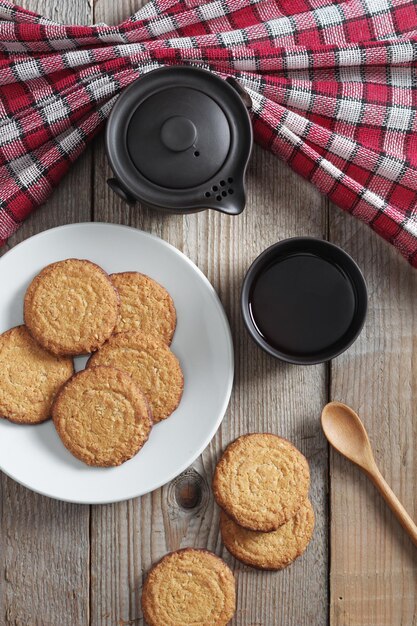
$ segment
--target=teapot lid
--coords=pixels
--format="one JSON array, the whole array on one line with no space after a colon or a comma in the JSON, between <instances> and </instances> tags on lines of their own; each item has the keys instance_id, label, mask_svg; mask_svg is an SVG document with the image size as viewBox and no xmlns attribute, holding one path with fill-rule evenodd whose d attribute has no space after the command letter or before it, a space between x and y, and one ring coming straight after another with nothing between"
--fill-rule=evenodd
<instances>
[{"instance_id":1,"label":"teapot lid","mask_svg":"<svg viewBox=\"0 0 417 626\"><path fill-rule=\"evenodd\" d=\"M192 86L176 86L175 78L170 73L170 79L161 85L160 74L154 81L154 91L150 96L140 102L132 116L126 132L127 147L133 164L147 179L158 185L169 188L182 189L198 185L212 178L224 162L229 151L231 137L227 118L222 108L209 94L201 90L199 77Z\"/></svg>"},{"instance_id":2,"label":"teapot lid","mask_svg":"<svg viewBox=\"0 0 417 626\"><path fill-rule=\"evenodd\" d=\"M224 206L218 206L220 197L223 205L232 203L232 198L225 199L225 193L239 193L238 184L241 179L243 192L243 177L252 144L252 133L248 112L238 92L225 81L207 71L192 67L166 67L148 73L129 87L119 98L112 111L107 128L106 145L112 169L128 194L149 204L166 208L210 206L210 202L218 205L212 207L227 211ZM213 187L219 189L220 179L235 180L234 190L220 190L220 195L213 193Z\"/></svg>"}]
</instances>

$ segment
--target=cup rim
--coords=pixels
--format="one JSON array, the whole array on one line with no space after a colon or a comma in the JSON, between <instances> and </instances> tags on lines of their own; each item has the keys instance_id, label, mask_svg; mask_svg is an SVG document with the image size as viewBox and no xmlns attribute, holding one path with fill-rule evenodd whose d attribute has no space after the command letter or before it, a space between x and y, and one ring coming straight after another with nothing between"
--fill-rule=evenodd
<instances>
[{"instance_id":1,"label":"cup rim","mask_svg":"<svg viewBox=\"0 0 417 626\"><path fill-rule=\"evenodd\" d=\"M312 365L327 362L343 353L352 345L359 335L364 325L367 313L368 294L365 280L362 272L355 260L342 248L326 240L314 237L293 237L276 242L259 254L254 260L247 271L243 281L241 292L241 311L244 323L251 337L259 347L272 356L287 363L302 365ZM320 255L320 250L325 250L328 254L322 256L338 265L345 273L349 279L354 290L356 303L355 317L346 333L346 341L341 345L337 343L332 350L332 346L317 353L305 355L293 354L277 349L266 341L259 332L254 323L249 308L249 299L252 286L261 271L273 258L304 249L309 249Z\"/></svg>"}]
</instances>

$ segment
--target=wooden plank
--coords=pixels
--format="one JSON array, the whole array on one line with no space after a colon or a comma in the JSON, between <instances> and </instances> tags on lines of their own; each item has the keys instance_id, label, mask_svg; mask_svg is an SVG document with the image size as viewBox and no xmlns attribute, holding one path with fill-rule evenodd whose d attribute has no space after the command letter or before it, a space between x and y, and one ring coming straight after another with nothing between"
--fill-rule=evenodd
<instances>
[{"instance_id":1,"label":"wooden plank","mask_svg":"<svg viewBox=\"0 0 417 626\"><path fill-rule=\"evenodd\" d=\"M88 624L89 608L89 507L85 507L58 502L35 494L2 475L0 485L0 560L1 565L0 592L1 603L0 624L10 626L40 625L44 626L71 625L83 626Z\"/></svg>"},{"instance_id":2,"label":"wooden plank","mask_svg":"<svg viewBox=\"0 0 417 626\"><path fill-rule=\"evenodd\" d=\"M323 236L327 229L325 203L312 189L275 158L260 149L255 150L249 173L249 195L247 208L241 216L233 217L207 212L186 216L164 215L137 207L129 208L107 189L105 179L111 175L101 144L95 152L94 215L96 220L127 224L157 234L185 252L209 278L219 294L231 322L236 352L236 376L232 399L222 427L202 456L185 475L151 494L126 503L92 508L91 563L91 622L93 626L112 626L116 624L144 624L140 607L142 583L149 567L169 551L188 546L205 547L224 557L235 571L238 585L238 612L232 624L236 626L324 626L327 620L327 448L319 428L318 417L327 395L326 366L303 368L280 364L259 350L252 342L244 330L239 307L240 286L246 269L258 253L280 238L304 234ZM267 431L279 433L289 438L307 454L312 466L312 497L317 515L317 524L314 539L306 555L290 568L280 573L260 573L243 566L229 556L221 544L218 529L219 512L213 500L210 485L215 463L226 444L237 436L248 431ZM94 21L113 23L125 18L137 8L136 3L127 1L115 3L110 0L101 0L95 4ZM195 500L193 508L185 508L181 495L187 500Z\"/></svg>"},{"instance_id":3,"label":"wooden plank","mask_svg":"<svg viewBox=\"0 0 417 626\"><path fill-rule=\"evenodd\" d=\"M61 503L33 493L1 474L0 485L0 624L7 626L25 626L30 625L55 626L86 625L89 621L89 507ZM10 240L1 253L34 234L60 224L89 220L91 208L91 153L83 156L73 168L48 203L33 214ZM27 8L69 23L89 23L91 19L91 9L87 0L73 0L67 3L56 0L25 0L22 4Z\"/></svg>"},{"instance_id":4,"label":"wooden plank","mask_svg":"<svg viewBox=\"0 0 417 626\"><path fill-rule=\"evenodd\" d=\"M330 229L331 240L340 245L352 255L363 269L369 290L369 313L363 333L351 349L333 362L331 373L331 397L351 405L362 417L369 434L380 469L410 514L417 519L417 454L415 445L417 430L417 315L415 306L417 293L417 273L389 246L363 225L335 208L331 212ZM331 455L331 626L417 626L417 564L415 549L368 479L346 460L335 453Z\"/></svg>"}]
</instances>

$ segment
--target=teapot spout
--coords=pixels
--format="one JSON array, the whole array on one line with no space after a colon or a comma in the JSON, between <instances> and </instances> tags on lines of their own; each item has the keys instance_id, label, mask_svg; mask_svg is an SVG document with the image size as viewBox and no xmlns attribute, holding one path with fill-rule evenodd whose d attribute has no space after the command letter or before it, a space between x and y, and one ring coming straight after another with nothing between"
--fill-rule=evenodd
<instances>
[{"instance_id":1,"label":"teapot spout","mask_svg":"<svg viewBox=\"0 0 417 626\"><path fill-rule=\"evenodd\" d=\"M235 191L231 194L216 206L212 207L221 212L230 215L236 215L240 214L244 210L246 203L246 197L244 192Z\"/></svg>"}]
</instances>

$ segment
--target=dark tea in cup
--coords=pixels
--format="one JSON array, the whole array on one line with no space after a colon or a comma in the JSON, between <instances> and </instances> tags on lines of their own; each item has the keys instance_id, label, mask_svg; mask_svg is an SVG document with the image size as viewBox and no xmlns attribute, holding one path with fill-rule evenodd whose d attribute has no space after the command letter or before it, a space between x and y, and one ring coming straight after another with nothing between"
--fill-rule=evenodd
<instances>
[{"instance_id":1,"label":"dark tea in cup","mask_svg":"<svg viewBox=\"0 0 417 626\"><path fill-rule=\"evenodd\" d=\"M257 258L246 275L242 292L242 310L245 323L251 335L260 346L275 357L294 363L311 364L326 361L336 356L348 348L360 333L366 316L367 296L365 281L359 268L350 256L338 247L325 241L311 238L293 238L278 243L270 247Z\"/></svg>"}]
</instances>

